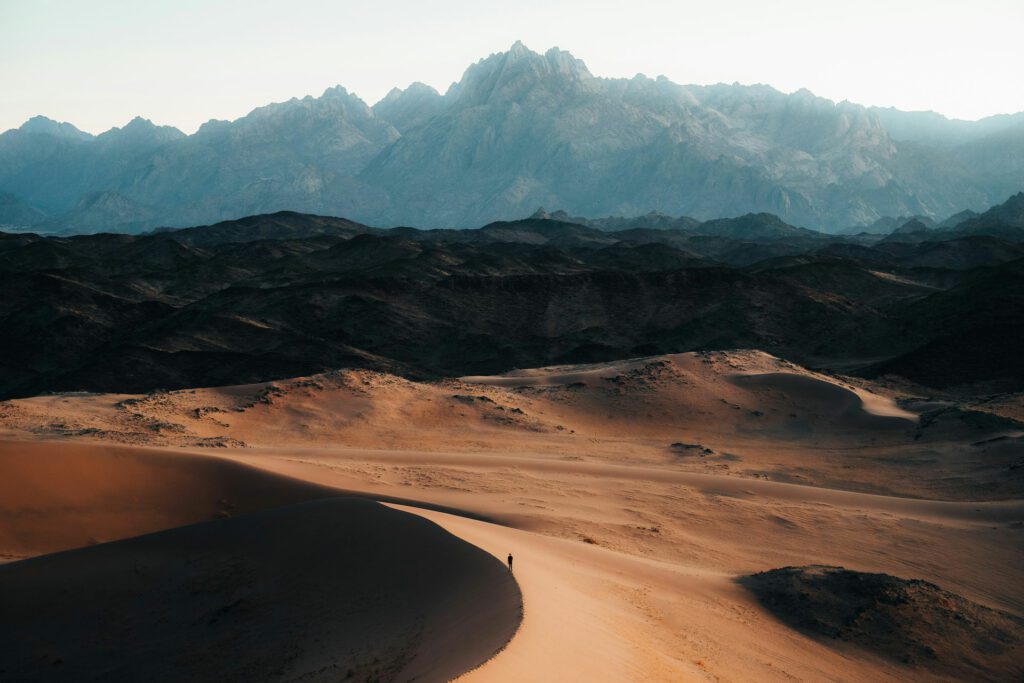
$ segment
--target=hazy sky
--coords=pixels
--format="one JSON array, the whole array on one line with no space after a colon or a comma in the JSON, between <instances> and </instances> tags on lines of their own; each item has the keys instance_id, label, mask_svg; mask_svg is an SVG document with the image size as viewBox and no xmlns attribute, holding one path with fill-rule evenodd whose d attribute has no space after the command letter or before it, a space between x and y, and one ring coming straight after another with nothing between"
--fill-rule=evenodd
<instances>
[{"instance_id":1,"label":"hazy sky","mask_svg":"<svg viewBox=\"0 0 1024 683\"><path fill-rule=\"evenodd\" d=\"M372 104L393 87L420 80L443 92L472 63L519 40L540 53L555 45L573 52L598 76L664 75L679 83L762 82L788 92L804 87L830 99L911 109L931 109L952 117L971 118L1023 110L1024 0L845 0L561 1L513 0L493 4L482 0L288 1L175 0L171 2L99 0L0 0L0 130L15 127L36 113L71 122L95 134L139 115L192 132L209 118L234 119L262 104L320 92L340 83Z\"/></svg>"}]
</instances>

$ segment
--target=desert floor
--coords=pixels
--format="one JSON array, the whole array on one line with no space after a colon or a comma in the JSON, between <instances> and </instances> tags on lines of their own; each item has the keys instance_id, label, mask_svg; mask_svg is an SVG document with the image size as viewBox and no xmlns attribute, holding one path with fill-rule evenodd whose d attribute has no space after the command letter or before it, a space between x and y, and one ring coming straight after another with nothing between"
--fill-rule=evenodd
<instances>
[{"instance_id":1,"label":"desert floor","mask_svg":"<svg viewBox=\"0 0 1024 683\"><path fill-rule=\"evenodd\" d=\"M465 670L464 681L831 680L864 681L955 678L943 664L960 647L933 629L935 661L899 661L841 640L813 637L785 625L737 581L742 576L783 566L830 565L925 580L982 605L1024 618L1024 460L1019 395L977 400L814 373L754 350L667 356L606 364L524 370L500 376L417 382L360 370L248 386L157 392L142 396L66 394L0 402L0 554L0 585L20 587L19 613L29 613L39 594L84 564L107 567L95 581L110 581L118 553L132 555L132 542L167 549L201 542L151 532L203 529L205 548L249 538L236 552L286 554L301 568L331 555L334 541L367 526L417 548L427 579L374 625L376 642L352 644L351 630L366 614L336 618L330 635L301 655L280 654L282 681L298 670L330 674L327 647L363 647L379 678L442 680ZM384 568L410 560L381 554L374 539L362 539L367 568L350 576L338 591L350 596L377 576L382 592L410 580ZM995 679L1023 668L1019 646L972 663L977 679ZM321 500L341 493L386 504L358 510L361 522L337 529L331 520L350 514ZM424 619L421 632L405 638L402 605L414 603ZM260 539L259 522L309 530ZM51 561L51 583L14 573ZM317 625L335 618L322 604L303 607ZM515 556L514 585L501 567L508 552ZM277 586L273 604L288 605L289 591ZM410 514L436 524L421 527L406 521ZM40 653L70 663L71 654ZM404 669L380 664L393 656Z\"/></svg>"}]
</instances>

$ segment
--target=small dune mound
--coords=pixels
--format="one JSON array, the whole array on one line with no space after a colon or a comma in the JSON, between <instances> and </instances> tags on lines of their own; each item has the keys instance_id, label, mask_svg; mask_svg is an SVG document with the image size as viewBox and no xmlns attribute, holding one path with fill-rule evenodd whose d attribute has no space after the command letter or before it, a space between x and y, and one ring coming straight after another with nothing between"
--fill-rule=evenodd
<instances>
[{"instance_id":1,"label":"small dune mound","mask_svg":"<svg viewBox=\"0 0 1024 683\"><path fill-rule=\"evenodd\" d=\"M968 680L1024 680L1024 620L1010 614L985 607L923 580L907 580L884 574L856 572L839 567L807 566L780 568L743 577L738 581L753 593L764 606L783 622L812 637L850 644L897 662Z\"/></svg>"},{"instance_id":2,"label":"small dune mound","mask_svg":"<svg viewBox=\"0 0 1024 683\"><path fill-rule=\"evenodd\" d=\"M521 596L514 580L497 559L426 520L364 499L328 498L29 559L0 567L0 680L291 681L448 680L483 663L501 649L518 628L522 612Z\"/></svg>"},{"instance_id":3,"label":"small dune mound","mask_svg":"<svg viewBox=\"0 0 1024 683\"><path fill-rule=\"evenodd\" d=\"M874 396L866 397L851 389L816 377L790 372L771 372L756 374L735 374L729 378L735 385L756 392L774 392L784 397L794 405L830 422L835 426L856 429L905 429L917 422L917 416L899 408L890 401Z\"/></svg>"}]
</instances>

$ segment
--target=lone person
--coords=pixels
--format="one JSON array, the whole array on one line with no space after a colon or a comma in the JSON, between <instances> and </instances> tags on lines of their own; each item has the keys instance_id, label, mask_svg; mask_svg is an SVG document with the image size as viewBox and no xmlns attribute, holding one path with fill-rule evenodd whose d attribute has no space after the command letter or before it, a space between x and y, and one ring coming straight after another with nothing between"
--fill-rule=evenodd
<instances>
[{"instance_id":1,"label":"lone person","mask_svg":"<svg viewBox=\"0 0 1024 683\"><path fill-rule=\"evenodd\" d=\"M511 553L510 552L507 559L508 565L508 569L511 573L512 572L513 562L513 557Z\"/></svg>"}]
</instances>

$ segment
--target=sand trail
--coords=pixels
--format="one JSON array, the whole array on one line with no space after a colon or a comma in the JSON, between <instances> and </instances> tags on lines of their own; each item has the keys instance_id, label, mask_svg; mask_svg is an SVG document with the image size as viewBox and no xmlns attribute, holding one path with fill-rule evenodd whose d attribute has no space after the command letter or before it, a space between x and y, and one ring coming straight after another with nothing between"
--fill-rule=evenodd
<instances>
[{"instance_id":1,"label":"sand trail","mask_svg":"<svg viewBox=\"0 0 1024 683\"><path fill-rule=\"evenodd\" d=\"M523 591L525 616L519 631L500 654L457 680L475 683L538 681L702 681L793 680L900 680L900 668L872 659L856 662L779 624L726 574L670 565L438 512L412 508L402 508L431 519L457 536L502 558L510 549L517 558L516 577Z\"/></svg>"}]
</instances>

